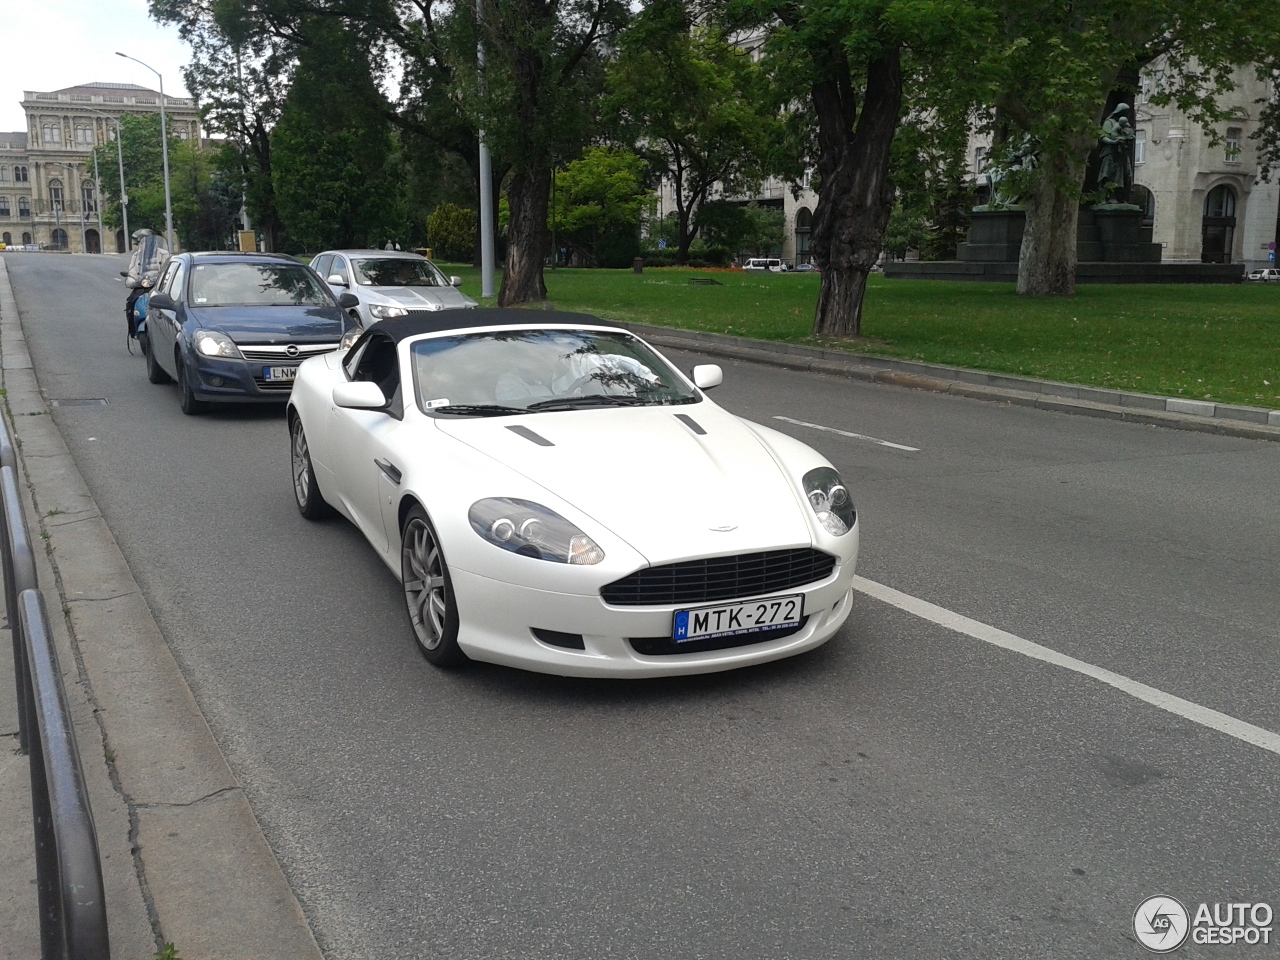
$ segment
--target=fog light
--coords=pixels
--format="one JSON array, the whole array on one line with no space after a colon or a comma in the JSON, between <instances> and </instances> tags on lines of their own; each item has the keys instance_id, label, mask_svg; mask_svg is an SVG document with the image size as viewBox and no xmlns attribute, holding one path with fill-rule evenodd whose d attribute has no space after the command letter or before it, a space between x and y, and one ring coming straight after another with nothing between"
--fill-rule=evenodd
<instances>
[{"instance_id":1,"label":"fog light","mask_svg":"<svg viewBox=\"0 0 1280 960\"><path fill-rule=\"evenodd\" d=\"M215 387L223 387L225 382L224 379L218 376L213 376L210 381L211 385Z\"/></svg>"}]
</instances>

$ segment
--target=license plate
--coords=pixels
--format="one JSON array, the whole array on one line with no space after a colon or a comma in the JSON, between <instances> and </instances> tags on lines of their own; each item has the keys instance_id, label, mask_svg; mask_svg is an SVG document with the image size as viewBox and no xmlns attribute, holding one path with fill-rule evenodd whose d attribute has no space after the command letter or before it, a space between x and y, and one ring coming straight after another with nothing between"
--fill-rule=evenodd
<instances>
[{"instance_id":1,"label":"license plate","mask_svg":"<svg viewBox=\"0 0 1280 960\"><path fill-rule=\"evenodd\" d=\"M754 633L762 633L798 625L803 617L803 595L799 594L738 603L702 607L675 612L672 639L677 643Z\"/></svg>"},{"instance_id":2,"label":"license plate","mask_svg":"<svg viewBox=\"0 0 1280 960\"><path fill-rule=\"evenodd\" d=\"M291 381L295 379L297 374L297 366L281 366L277 367L264 367L263 379L270 381Z\"/></svg>"}]
</instances>

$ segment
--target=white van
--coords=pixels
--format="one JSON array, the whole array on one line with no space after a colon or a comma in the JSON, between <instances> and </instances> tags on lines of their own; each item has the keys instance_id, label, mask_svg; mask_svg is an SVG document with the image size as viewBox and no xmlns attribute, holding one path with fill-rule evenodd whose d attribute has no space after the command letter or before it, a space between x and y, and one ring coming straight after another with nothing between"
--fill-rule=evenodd
<instances>
[{"instance_id":1,"label":"white van","mask_svg":"<svg viewBox=\"0 0 1280 960\"><path fill-rule=\"evenodd\" d=\"M753 258L747 260L742 269L748 271L771 272L779 273L788 271L787 265L777 258Z\"/></svg>"}]
</instances>

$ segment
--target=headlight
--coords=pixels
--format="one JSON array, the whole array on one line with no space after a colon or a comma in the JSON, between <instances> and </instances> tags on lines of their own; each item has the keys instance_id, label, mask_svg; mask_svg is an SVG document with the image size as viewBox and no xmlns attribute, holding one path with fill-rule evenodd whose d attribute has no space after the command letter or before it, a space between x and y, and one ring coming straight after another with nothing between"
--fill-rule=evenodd
<instances>
[{"instance_id":1,"label":"headlight","mask_svg":"<svg viewBox=\"0 0 1280 960\"><path fill-rule=\"evenodd\" d=\"M153 284L153 281L150 279L145 277L141 279L141 280L139 285L144 289L150 288Z\"/></svg>"},{"instance_id":2,"label":"headlight","mask_svg":"<svg viewBox=\"0 0 1280 960\"><path fill-rule=\"evenodd\" d=\"M233 341L224 334L214 331L197 330L194 335L195 350L206 356L239 359L244 359Z\"/></svg>"},{"instance_id":3,"label":"headlight","mask_svg":"<svg viewBox=\"0 0 1280 960\"><path fill-rule=\"evenodd\" d=\"M403 307L395 305L389 305L371 304L369 308L371 315L378 319L385 319L402 317L407 315L409 311Z\"/></svg>"},{"instance_id":4,"label":"headlight","mask_svg":"<svg viewBox=\"0 0 1280 960\"><path fill-rule=\"evenodd\" d=\"M348 351L356 342L365 331L360 326L356 326L344 333L340 343L339 351L344 352Z\"/></svg>"},{"instance_id":5,"label":"headlight","mask_svg":"<svg viewBox=\"0 0 1280 960\"><path fill-rule=\"evenodd\" d=\"M849 493L838 473L830 467L820 467L809 471L802 477L806 497L820 524L830 533L836 536L844 535L854 526L856 513Z\"/></svg>"},{"instance_id":6,"label":"headlight","mask_svg":"<svg viewBox=\"0 0 1280 960\"><path fill-rule=\"evenodd\" d=\"M604 551L580 529L550 509L535 502L511 498L489 498L474 502L469 511L469 521L477 534L494 545L525 556L574 565L595 565L604 559Z\"/></svg>"}]
</instances>

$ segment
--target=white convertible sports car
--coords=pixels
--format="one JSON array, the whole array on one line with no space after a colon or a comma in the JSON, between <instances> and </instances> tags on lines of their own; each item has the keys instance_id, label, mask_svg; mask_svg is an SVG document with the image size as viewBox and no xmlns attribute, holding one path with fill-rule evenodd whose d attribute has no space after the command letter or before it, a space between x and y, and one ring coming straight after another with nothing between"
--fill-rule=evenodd
<instances>
[{"instance_id":1,"label":"white convertible sports car","mask_svg":"<svg viewBox=\"0 0 1280 960\"><path fill-rule=\"evenodd\" d=\"M565 676L658 676L718 671L788 657L821 645L848 617L860 533L851 495L836 471L818 452L783 434L732 416L702 392L722 382L719 366L697 366L687 378L642 340L620 327L587 315L505 310L472 310L377 322L346 352L311 357L300 365L288 408L294 493L302 516L315 520L335 509L357 526L401 581L414 638L429 662L445 667L469 658Z\"/></svg>"}]
</instances>

